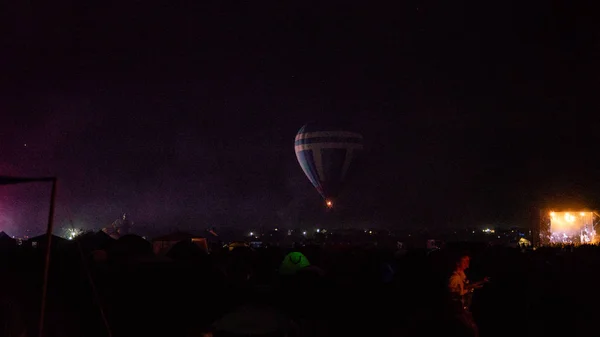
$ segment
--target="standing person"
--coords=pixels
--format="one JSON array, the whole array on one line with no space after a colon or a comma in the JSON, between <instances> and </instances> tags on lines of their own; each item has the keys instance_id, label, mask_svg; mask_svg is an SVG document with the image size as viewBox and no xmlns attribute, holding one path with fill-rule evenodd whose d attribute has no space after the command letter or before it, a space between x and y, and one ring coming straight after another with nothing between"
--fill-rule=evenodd
<instances>
[{"instance_id":1,"label":"standing person","mask_svg":"<svg viewBox=\"0 0 600 337\"><path fill-rule=\"evenodd\" d=\"M470 261L470 256L467 254L462 254L457 260L452 274L450 277L448 286L452 302L453 314L460 322L463 327L468 329L471 336L478 337L478 328L474 321L469 308L473 291L482 287L484 283L488 282L488 278L486 278L482 281L470 285L464 270L469 269Z\"/></svg>"}]
</instances>

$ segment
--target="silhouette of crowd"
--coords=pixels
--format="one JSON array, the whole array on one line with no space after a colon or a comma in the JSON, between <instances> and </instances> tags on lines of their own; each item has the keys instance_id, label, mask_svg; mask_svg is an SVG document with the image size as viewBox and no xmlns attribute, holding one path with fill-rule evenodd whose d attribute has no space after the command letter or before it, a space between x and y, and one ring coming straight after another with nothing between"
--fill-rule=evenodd
<instances>
[{"instance_id":1,"label":"silhouette of crowd","mask_svg":"<svg viewBox=\"0 0 600 337\"><path fill-rule=\"evenodd\" d=\"M52 251L45 331L47 337L58 336L120 336L286 336L466 336L470 332L454 320L448 302L448 278L451 273L456 252L469 252L471 258L470 279L491 276L494 281L474 295L472 311L481 336L546 336L553 335L588 336L595 331L596 304L599 296L595 286L599 282L600 250L596 246L540 248L536 250L495 247L474 244L448 245L442 250L410 250L400 254L392 250L358 247L337 248L313 246L286 248L213 247L210 254L191 241L183 241L175 245L163 256L156 256L149 242L138 236L126 235L116 240L99 233L88 233L72 241L57 240ZM1 244L2 284L0 336L33 336L37 333L43 269L44 241L34 246ZM295 267L303 258L306 263Z\"/></svg>"}]
</instances>

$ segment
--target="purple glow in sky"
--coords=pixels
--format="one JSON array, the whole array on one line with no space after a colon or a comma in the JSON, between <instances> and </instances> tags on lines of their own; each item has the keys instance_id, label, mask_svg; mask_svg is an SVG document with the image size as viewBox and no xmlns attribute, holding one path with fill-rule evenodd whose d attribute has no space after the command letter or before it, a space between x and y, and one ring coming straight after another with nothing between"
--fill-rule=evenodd
<instances>
[{"instance_id":1,"label":"purple glow in sky","mask_svg":"<svg viewBox=\"0 0 600 337\"><path fill-rule=\"evenodd\" d=\"M57 227L73 219L78 227L102 228L126 211L137 224L161 231L227 225L256 228L257 224L296 224L347 220L393 227L460 226L497 222L521 224L537 205L565 203L596 205L600 189L597 158L598 102L595 96L599 72L594 21L575 15L581 11L577 4L524 4L498 3L492 12L486 6L442 1L427 4L404 2L381 5L306 2L225 4L136 4L73 3L60 0L36 5L17 2L6 7L8 34L2 41L0 107L0 174L25 176L54 175L60 177ZM293 145L295 133L306 122L324 119L349 122L366 138L365 164L340 201L336 219L323 212L322 202L296 163ZM19 234L26 229L37 231L45 226L49 187L37 185L0 187L0 229Z\"/></svg>"}]
</instances>

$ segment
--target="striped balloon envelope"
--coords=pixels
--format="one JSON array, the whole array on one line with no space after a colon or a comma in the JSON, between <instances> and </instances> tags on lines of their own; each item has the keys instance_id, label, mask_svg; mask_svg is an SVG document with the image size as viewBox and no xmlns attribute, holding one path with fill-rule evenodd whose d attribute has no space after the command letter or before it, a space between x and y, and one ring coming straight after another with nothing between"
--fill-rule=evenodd
<instances>
[{"instance_id":1,"label":"striped balloon envelope","mask_svg":"<svg viewBox=\"0 0 600 337\"><path fill-rule=\"evenodd\" d=\"M359 153L363 148L363 136L354 132L328 127L322 127L312 124L306 124L298 132L295 139L295 152L299 163L304 172L312 184L325 200L326 206L332 209L334 199L337 197L350 170L352 162L356 159Z\"/></svg>"}]
</instances>

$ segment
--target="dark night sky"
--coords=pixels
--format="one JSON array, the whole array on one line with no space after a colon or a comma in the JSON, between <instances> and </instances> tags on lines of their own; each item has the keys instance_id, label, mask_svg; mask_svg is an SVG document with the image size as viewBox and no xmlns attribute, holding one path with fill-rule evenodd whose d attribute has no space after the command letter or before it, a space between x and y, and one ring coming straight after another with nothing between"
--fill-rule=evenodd
<instances>
[{"instance_id":1,"label":"dark night sky","mask_svg":"<svg viewBox=\"0 0 600 337\"><path fill-rule=\"evenodd\" d=\"M138 224L166 229L228 224L252 228L257 225L325 222L321 201L297 164L293 149L294 134L306 121L327 119L350 123L365 136L367 146L358 175L347 185L337 216L355 223L403 228L478 225L494 223L527 224L529 211L537 207L586 205L599 207L600 165L598 146L599 30L594 2L500 1L485 2L439 1L406 1L383 3L332 1L259 2L200 1L178 4L167 2L56 2L30 6L18 0L4 10L8 31L1 41L0 174L60 176L58 219L59 227L71 216L79 227L102 227L127 211ZM18 234L25 228L40 232L46 221L48 186L4 186L0 191L0 228Z\"/></svg>"}]
</instances>

